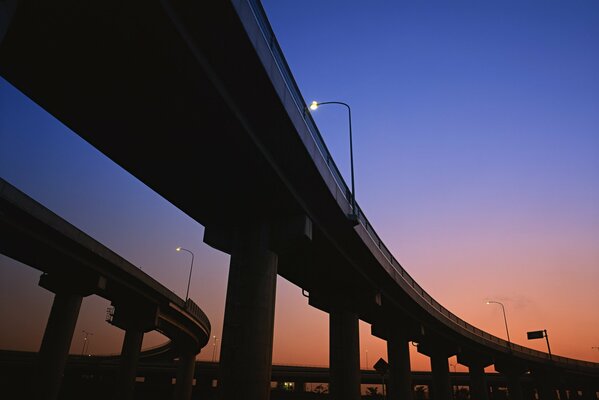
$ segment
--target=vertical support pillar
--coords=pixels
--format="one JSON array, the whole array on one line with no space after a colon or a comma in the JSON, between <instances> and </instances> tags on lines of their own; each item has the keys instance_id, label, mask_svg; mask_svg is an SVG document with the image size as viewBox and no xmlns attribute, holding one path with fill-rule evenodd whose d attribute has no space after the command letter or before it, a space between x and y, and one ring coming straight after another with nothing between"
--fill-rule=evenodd
<instances>
[{"instance_id":1,"label":"vertical support pillar","mask_svg":"<svg viewBox=\"0 0 599 400\"><path fill-rule=\"evenodd\" d=\"M483 365L479 363L474 363L469 365L470 385L470 391L472 398L482 400L489 400L489 396L486 376Z\"/></svg>"},{"instance_id":2,"label":"vertical support pillar","mask_svg":"<svg viewBox=\"0 0 599 400\"><path fill-rule=\"evenodd\" d=\"M590 383L587 383L583 385L582 390L582 399L585 400L597 400L597 395L596 390L594 385Z\"/></svg>"},{"instance_id":3,"label":"vertical support pillar","mask_svg":"<svg viewBox=\"0 0 599 400\"><path fill-rule=\"evenodd\" d=\"M358 318L356 314L341 307L337 308L333 308L330 312L330 393L332 400L359 400L361 397L361 384L359 350L359 329Z\"/></svg>"},{"instance_id":4,"label":"vertical support pillar","mask_svg":"<svg viewBox=\"0 0 599 400\"><path fill-rule=\"evenodd\" d=\"M272 352L278 256L270 250L270 227L263 223L236 231L233 239L224 318L220 363L219 397L224 400L236 400L241 398L249 400L267 400L270 396L270 384L272 364Z\"/></svg>"},{"instance_id":5,"label":"vertical support pillar","mask_svg":"<svg viewBox=\"0 0 599 400\"><path fill-rule=\"evenodd\" d=\"M409 341L404 331L397 327L391 328L387 343L387 349L389 364L389 381L387 398L390 400L412 400L413 395L412 386L412 380L409 349Z\"/></svg>"},{"instance_id":6,"label":"vertical support pillar","mask_svg":"<svg viewBox=\"0 0 599 400\"><path fill-rule=\"evenodd\" d=\"M144 334L143 330L130 327L126 332L122 347L120 365L117 380L117 394L116 398L119 400L128 400L133 398L137 368L140 353Z\"/></svg>"},{"instance_id":7,"label":"vertical support pillar","mask_svg":"<svg viewBox=\"0 0 599 400\"><path fill-rule=\"evenodd\" d=\"M539 368L532 371L533 381L539 395L540 400L557 400L557 388L555 383L559 381L559 377L550 371L543 369Z\"/></svg>"},{"instance_id":8,"label":"vertical support pillar","mask_svg":"<svg viewBox=\"0 0 599 400\"><path fill-rule=\"evenodd\" d=\"M451 400L453 396L449 370L448 358L457 353L457 348L450 343L446 343L445 339L429 336L426 342L419 343L418 348L419 352L430 357L432 376L431 392L434 400Z\"/></svg>"},{"instance_id":9,"label":"vertical support pillar","mask_svg":"<svg viewBox=\"0 0 599 400\"><path fill-rule=\"evenodd\" d=\"M507 371L505 374L507 379L508 389L508 394L509 400L524 400L524 396L520 379L520 373L515 371ZM544 399L541 397L542 400Z\"/></svg>"},{"instance_id":10,"label":"vertical support pillar","mask_svg":"<svg viewBox=\"0 0 599 400\"><path fill-rule=\"evenodd\" d=\"M434 400L452 400L452 392L449 372L448 357L444 354L437 352L433 352L430 357L432 374L432 393Z\"/></svg>"},{"instance_id":11,"label":"vertical support pillar","mask_svg":"<svg viewBox=\"0 0 599 400\"><path fill-rule=\"evenodd\" d=\"M503 359L495 361L495 369L506 377L508 389L508 396L509 400L524 400L524 395L520 378L528 369L513 359L506 358L508 359Z\"/></svg>"},{"instance_id":12,"label":"vertical support pillar","mask_svg":"<svg viewBox=\"0 0 599 400\"><path fill-rule=\"evenodd\" d=\"M306 390L305 385L306 387L306 383L304 380L300 380L296 378L294 382L294 392L297 393L305 393Z\"/></svg>"},{"instance_id":13,"label":"vertical support pillar","mask_svg":"<svg viewBox=\"0 0 599 400\"><path fill-rule=\"evenodd\" d=\"M484 368L493 364L493 360L489 355L485 355L471 350L465 350L458 354L458 363L468 366L470 378L470 390L471 398L478 400L489 400L489 389Z\"/></svg>"},{"instance_id":14,"label":"vertical support pillar","mask_svg":"<svg viewBox=\"0 0 599 400\"><path fill-rule=\"evenodd\" d=\"M58 291L55 295L39 353L38 366L37 381L33 388L35 399L53 400L57 398L62 380L63 373L77 320L82 302L83 296L76 294Z\"/></svg>"},{"instance_id":15,"label":"vertical support pillar","mask_svg":"<svg viewBox=\"0 0 599 400\"><path fill-rule=\"evenodd\" d=\"M177 370L177 374L174 398L174 400L190 400L192 395L194 374L196 362L195 353L191 351L187 351L180 354Z\"/></svg>"}]
</instances>

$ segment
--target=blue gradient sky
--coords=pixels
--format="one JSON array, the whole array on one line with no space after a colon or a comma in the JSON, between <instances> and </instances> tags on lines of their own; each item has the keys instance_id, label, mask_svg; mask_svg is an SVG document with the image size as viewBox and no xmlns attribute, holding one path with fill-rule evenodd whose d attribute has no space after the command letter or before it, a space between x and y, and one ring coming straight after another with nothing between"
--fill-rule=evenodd
<instances>
[{"instance_id":1,"label":"blue gradient sky","mask_svg":"<svg viewBox=\"0 0 599 400\"><path fill-rule=\"evenodd\" d=\"M548 329L554 354L599 361L599 324L599 3L595 1L445 1L441 2L273 1L263 2L282 48L306 101L344 101L352 106L357 200L397 259L430 294L456 314L480 328L501 337L506 337L500 308L483 304L490 298L505 303L512 341L544 351L543 341L526 341L526 330ZM0 80L0 176L142 268L181 296L185 294L189 264L188 255L173 251L178 244L196 253L191 296L206 310L220 338L229 257L202 244L202 227L136 180L25 98L6 82ZM327 315L308 306L300 289L280 279L277 300L274 361L282 363L323 365L328 362ZM0 348L37 349L52 297L36 285L38 273L0 255L0 318L13 323L16 329L0 333ZM71 351L80 352L82 328L93 332L92 352L119 352L121 333L103 321L106 302L86 298ZM346 109L330 105L316 110L314 117L344 176L350 178ZM362 365L368 352L370 365L385 353L384 342L369 336L369 326L361 324ZM415 357L415 368L428 368L425 357ZM152 334L145 345L157 344L162 339ZM212 359L210 345L199 358Z\"/></svg>"}]
</instances>

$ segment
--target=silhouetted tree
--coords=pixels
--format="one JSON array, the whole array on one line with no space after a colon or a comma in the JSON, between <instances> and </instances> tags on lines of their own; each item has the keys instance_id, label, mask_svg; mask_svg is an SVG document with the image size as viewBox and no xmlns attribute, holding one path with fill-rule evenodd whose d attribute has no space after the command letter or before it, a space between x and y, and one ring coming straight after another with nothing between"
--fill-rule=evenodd
<instances>
[{"instance_id":1,"label":"silhouetted tree","mask_svg":"<svg viewBox=\"0 0 599 400\"><path fill-rule=\"evenodd\" d=\"M323 394L328 393L328 388L325 386L321 384L319 384L313 389L313 393Z\"/></svg>"},{"instance_id":2,"label":"silhouetted tree","mask_svg":"<svg viewBox=\"0 0 599 400\"><path fill-rule=\"evenodd\" d=\"M378 387L368 387L366 388L367 392L367 395L370 396L377 396L378 398L379 394L378 391Z\"/></svg>"}]
</instances>

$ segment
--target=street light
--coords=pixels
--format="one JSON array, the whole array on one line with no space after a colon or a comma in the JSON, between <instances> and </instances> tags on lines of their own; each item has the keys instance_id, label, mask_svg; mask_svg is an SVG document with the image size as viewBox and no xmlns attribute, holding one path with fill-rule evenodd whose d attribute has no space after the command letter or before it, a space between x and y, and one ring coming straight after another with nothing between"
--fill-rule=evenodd
<instances>
[{"instance_id":1,"label":"street light","mask_svg":"<svg viewBox=\"0 0 599 400\"><path fill-rule=\"evenodd\" d=\"M191 251L181 247L177 247L176 250L177 252L184 251L185 251L191 254L191 264L188 282L186 296L185 300L187 301L189 297L188 294L189 294L189 290L192 273L194 258L194 253Z\"/></svg>"},{"instance_id":2,"label":"street light","mask_svg":"<svg viewBox=\"0 0 599 400\"><path fill-rule=\"evenodd\" d=\"M321 102L313 101L310 106L310 110L316 110L319 106L329 104L334 104L341 105L346 107L348 111L349 121L349 133L350 155L351 182L351 205L352 213L350 217L352 221L357 222L356 206L355 199L355 184L354 175L353 152L352 129L351 107L348 104L343 102L333 101Z\"/></svg>"},{"instance_id":3,"label":"street light","mask_svg":"<svg viewBox=\"0 0 599 400\"><path fill-rule=\"evenodd\" d=\"M82 330L83 334L85 335L84 338L83 346L82 351L82 356L85 355L85 354L86 346L89 352L89 345L88 336L93 336L93 333L85 330Z\"/></svg>"},{"instance_id":4,"label":"street light","mask_svg":"<svg viewBox=\"0 0 599 400\"><path fill-rule=\"evenodd\" d=\"M500 302L494 301L487 301L487 304L492 304L490 303L498 304L501 306L503 313L504 320L505 324L508 342L508 346L511 347L511 343L509 335L508 325L507 324L507 320L506 316L505 309L504 305Z\"/></svg>"},{"instance_id":5,"label":"street light","mask_svg":"<svg viewBox=\"0 0 599 400\"><path fill-rule=\"evenodd\" d=\"M212 362L215 362L216 348L216 344L217 340L218 340L216 336L213 336L214 341L213 346Z\"/></svg>"}]
</instances>

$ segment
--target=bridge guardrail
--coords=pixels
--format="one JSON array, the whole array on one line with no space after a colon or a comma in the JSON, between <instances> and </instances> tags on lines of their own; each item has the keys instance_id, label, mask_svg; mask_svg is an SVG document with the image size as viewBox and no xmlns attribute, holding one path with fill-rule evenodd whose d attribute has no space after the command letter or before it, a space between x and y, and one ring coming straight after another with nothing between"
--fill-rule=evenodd
<instances>
[{"instance_id":1,"label":"bridge guardrail","mask_svg":"<svg viewBox=\"0 0 599 400\"><path fill-rule=\"evenodd\" d=\"M259 0L246 0L250 8L263 36L267 43L271 54L290 94L308 129L328 167L336 183L349 203L351 197L351 192L333 159L316 124L307 108L306 103L287 63L263 8ZM437 311L439 315L460 329L465 330L485 341L491 342L500 346L507 352L517 351L528 355L549 360L549 354L512 343L490 334L468 323L449 311L432 298L409 274L394 257L374 229L357 203L355 203L359 222L364 228L382 254L407 284L423 300ZM599 364L560 356L552 355L551 360L574 366L599 368Z\"/></svg>"}]
</instances>

